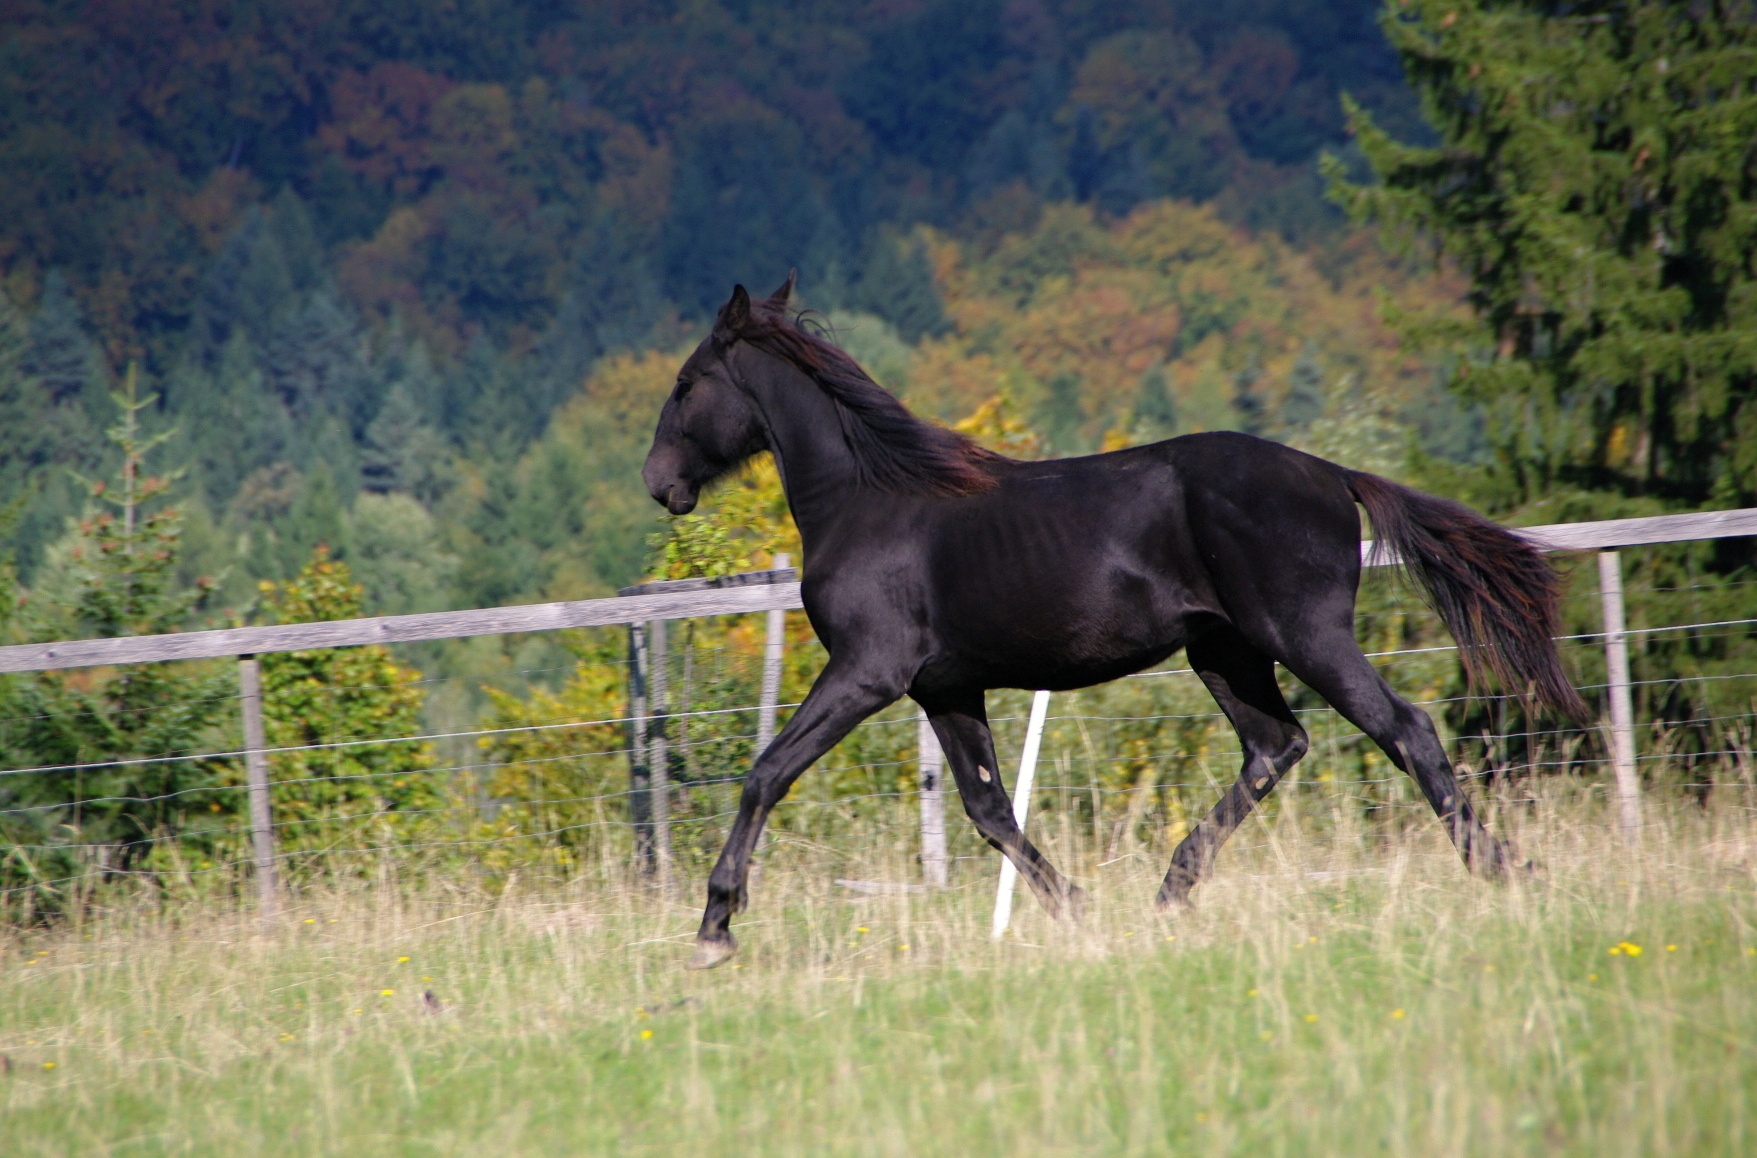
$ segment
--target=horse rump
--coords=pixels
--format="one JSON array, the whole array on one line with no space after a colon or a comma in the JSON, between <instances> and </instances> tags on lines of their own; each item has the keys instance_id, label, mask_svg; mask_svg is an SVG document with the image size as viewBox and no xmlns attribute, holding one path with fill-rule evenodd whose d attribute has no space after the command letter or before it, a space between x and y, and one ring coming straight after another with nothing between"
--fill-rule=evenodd
<instances>
[{"instance_id":1,"label":"horse rump","mask_svg":"<svg viewBox=\"0 0 1757 1158\"><path fill-rule=\"evenodd\" d=\"M1575 722L1585 722L1591 713L1563 670L1553 640L1559 629L1560 576L1534 545L1461 504L1432 496L1365 472L1346 471L1346 485L1372 521L1376 553L1390 547L1404 571L1422 591L1457 641L1470 687L1477 691L1491 672L1512 692L1551 708Z\"/></svg>"}]
</instances>

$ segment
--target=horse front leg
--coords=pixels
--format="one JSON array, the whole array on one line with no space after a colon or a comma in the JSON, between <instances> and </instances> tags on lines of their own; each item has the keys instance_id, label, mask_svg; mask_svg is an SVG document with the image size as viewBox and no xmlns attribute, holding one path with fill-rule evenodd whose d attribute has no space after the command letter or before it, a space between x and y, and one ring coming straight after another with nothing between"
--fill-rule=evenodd
<instances>
[{"instance_id":1,"label":"horse front leg","mask_svg":"<svg viewBox=\"0 0 1757 1158\"><path fill-rule=\"evenodd\" d=\"M689 968L710 969L731 958L737 947L729 928L731 917L745 907L750 859L770 812L786 795L797 778L863 720L901 697L904 677L881 674L833 657L799 708L768 748L758 756L744 782L738 812L727 841L708 879L707 902L696 942L696 952Z\"/></svg>"},{"instance_id":2,"label":"horse front leg","mask_svg":"<svg viewBox=\"0 0 1757 1158\"><path fill-rule=\"evenodd\" d=\"M1084 892L1059 873L1050 861L1027 839L1016 823L1013 805L999 776L997 759L981 693L949 702L938 701L923 704L950 766L966 812L982 837L1011 860L1047 912L1053 917L1078 916Z\"/></svg>"}]
</instances>

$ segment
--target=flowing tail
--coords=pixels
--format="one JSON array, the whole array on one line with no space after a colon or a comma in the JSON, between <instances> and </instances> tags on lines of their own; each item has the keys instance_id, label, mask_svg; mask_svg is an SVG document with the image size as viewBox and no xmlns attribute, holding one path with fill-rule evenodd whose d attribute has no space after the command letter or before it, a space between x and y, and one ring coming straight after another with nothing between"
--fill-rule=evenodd
<instances>
[{"instance_id":1,"label":"flowing tail","mask_svg":"<svg viewBox=\"0 0 1757 1158\"><path fill-rule=\"evenodd\" d=\"M1577 722L1587 721L1590 711L1563 671L1553 640L1559 628L1560 577L1534 545L1460 504L1419 492L1374 475L1348 470L1345 484L1369 515L1375 536L1375 553L1389 547L1448 627L1458 644L1470 687L1479 688L1491 671L1511 691L1549 707Z\"/></svg>"}]
</instances>

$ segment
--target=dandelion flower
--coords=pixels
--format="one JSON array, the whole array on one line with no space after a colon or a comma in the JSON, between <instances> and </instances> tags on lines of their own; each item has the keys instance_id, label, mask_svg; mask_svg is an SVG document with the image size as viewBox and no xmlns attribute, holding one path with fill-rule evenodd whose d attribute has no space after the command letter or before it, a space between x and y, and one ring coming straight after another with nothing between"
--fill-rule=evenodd
<instances>
[{"instance_id":1,"label":"dandelion flower","mask_svg":"<svg viewBox=\"0 0 1757 1158\"><path fill-rule=\"evenodd\" d=\"M381 990L381 996L386 997L390 997L395 995L395 989L386 988L386 989Z\"/></svg>"},{"instance_id":2,"label":"dandelion flower","mask_svg":"<svg viewBox=\"0 0 1757 1158\"><path fill-rule=\"evenodd\" d=\"M399 956L397 960L398 964L404 963L408 963L410 960L410 956Z\"/></svg>"},{"instance_id":3,"label":"dandelion flower","mask_svg":"<svg viewBox=\"0 0 1757 1158\"><path fill-rule=\"evenodd\" d=\"M643 1029L639 1035L642 1040L650 1040L654 1035L652 1029Z\"/></svg>"},{"instance_id":4,"label":"dandelion flower","mask_svg":"<svg viewBox=\"0 0 1757 1158\"><path fill-rule=\"evenodd\" d=\"M1392 1011L1391 1016L1393 1019L1400 1020L1404 1019L1406 1015L1405 1009L1397 1008Z\"/></svg>"},{"instance_id":5,"label":"dandelion flower","mask_svg":"<svg viewBox=\"0 0 1757 1158\"><path fill-rule=\"evenodd\" d=\"M1623 953L1630 957L1637 957L1641 955L1643 951L1642 946L1628 941L1619 943Z\"/></svg>"},{"instance_id":6,"label":"dandelion flower","mask_svg":"<svg viewBox=\"0 0 1757 1158\"><path fill-rule=\"evenodd\" d=\"M1676 944L1669 944L1665 947L1667 952L1676 952L1678 947Z\"/></svg>"},{"instance_id":7,"label":"dandelion flower","mask_svg":"<svg viewBox=\"0 0 1757 1158\"><path fill-rule=\"evenodd\" d=\"M865 934L869 932L869 928L865 926L861 926L856 929L857 933Z\"/></svg>"},{"instance_id":8,"label":"dandelion flower","mask_svg":"<svg viewBox=\"0 0 1757 1158\"><path fill-rule=\"evenodd\" d=\"M1599 975L1595 972L1589 973L1587 979L1591 982L1595 982L1599 980Z\"/></svg>"},{"instance_id":9,"label":"dandelion flower","mask_svg":"<svg viewBox=\"0 0 1757 1158\"><path fill-rule=\"evenodd\" d=\"M1259 996L1259 989L1253 988L1248 991L1247 996L1254 997Z\"/></svg>"},{"instance_id":10,"label":"dandelion flower","mask_svg":"<svg viewBox=\"0 0 1757 1158\"><path fill-rule=\"evenodd\" d=\"M423 974L422 979L423 982L430 982L434 979L430 976L424 975Z\"/></svg>"},{"instance_id":11,"label":"dandelion flower","mask_svg":"<svg viewBox=\"0 0 1757 1158\"><path fill-rule=\"evenodd\" d=\"M907 944L901 944L897 946L897 951L905 953L910 951L910 946Z\"/></svg>"},{"instance_id":12,"label":"dandelion flower","mask_svg":"<svg viewBox=\"0 0 1757 1158\"><path fill-rule=\"evenodd\" d=\"M1305 1015L1304 1020L1308 1023L1316 1023L1321 1019L1317 1013L1309 1013Z\"/></svg>"},{"instance_id":13,"label":"dandelion flower","mask_svg":"<svg viewBox=\"0 0 1757 1158\"><path fill-rule=\"evenodd\" d=\"M53 1061L47 1061L43 1063L43 1070L52 1070L56 1068L57 1063Z\"/></svg>"}]
</instances>

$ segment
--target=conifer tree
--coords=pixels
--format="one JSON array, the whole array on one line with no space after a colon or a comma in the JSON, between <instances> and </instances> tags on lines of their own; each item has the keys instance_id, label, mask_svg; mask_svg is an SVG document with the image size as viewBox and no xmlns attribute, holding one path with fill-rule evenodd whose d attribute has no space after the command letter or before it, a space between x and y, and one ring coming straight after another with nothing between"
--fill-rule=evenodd
<instances>
[{"instance_id":1,"label":"conifer tree","mask_svg":"<svg viewBox=\"0 0 1757 1158\"><path fill-rule=\"evenodd\" d=\"M1290 371L1288 389L1279 414L1280 424L1291 431L1303 430L1324 414L1325 384L1323 369L1314 346L1309 342L1302 350Z\"/></svg>"},{"instance_id":2,"label":"conifer tree","mask_svg":"<svg viewBox=\"0 0 1757 1158\"><path fill-rule=\"evenodd\" d=\"M1353 104L1349 121L1380 182L1350 185L1333 157L1327 164L1333 192L1353 215L1429 241L1468 276L1477 325L1467 330L1428 327L1428 334L1474 344L1482 354L1459 371L1458 388L1485 405L1503 458L1528 497L1562 483L1650 496L1673 503L1737 506L1757 502L1757 186L1751 156L1757 132L1757 5L1750 0L1631 4L1592 0L1564 8L1531 0L1401 0L1382 21L1442 141L1432 148L1399 144Z\"/></svg>"},{"instance_id":3,"label":"conifer tree","mask_svg":"<svg viewBox=\"0 0 1757 1158\"><path fill-rule=\"evenodd\" d=\"M9 767L58 766L53 771L7 778L0 787L1 832L11 844L0 857L0 884L29 886L37 909L64 906L73 882L99 880L108 870L152 865L161 849L179 863L207 863L233 834L235 769L224 759L162 760L231 745L214 735L236 692L231 673L215 665L137 664L106 673L48 672L9 680L0 686L0 757ZM34 641L181 631L215 588L207 579L188 585L178 579L183 514L164 500L174 479L149 473L146 460L170 433L144 434L140 417L157 403L154 395L138 396L133 367L114 401L123 414L108 436L122 457L113 478L89 484L89 512L53 555L39 583L26 593L8 591L0 612L11 632Z\"/></svg>"},{"instance_id":4,"label":"conifer tree","mask_svg":"<svg viewBox=\"0 0 1757 1158\"><path fill-rule=\"evenodd\" d=\"M1156 366L1143 375L1133 414L1133 440L1138 443L1152 442L1174 437L1178 428L1178 416L1167 373L1163 366Z\"/></svg>"},{"instance_id":5,"label":"conifer tree","mask_svg":"<svg viewBox=\"0 0 1757 1158\"><path fill-rule=\"evenodd\" d=\"M98 377L95 350L83 329L83 313L61 270L53 270L47 277L37 311L30 325L28 348L24 360L25 372L35 378L52 401L59 402L83 395Z\"/></svg>"}]
</instances>

